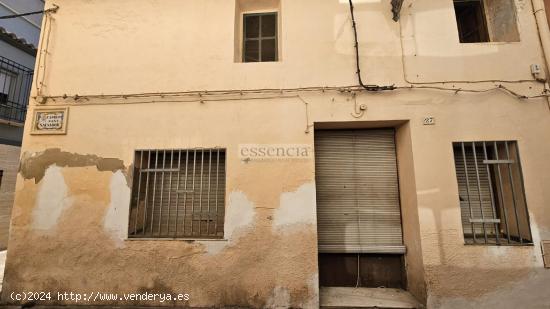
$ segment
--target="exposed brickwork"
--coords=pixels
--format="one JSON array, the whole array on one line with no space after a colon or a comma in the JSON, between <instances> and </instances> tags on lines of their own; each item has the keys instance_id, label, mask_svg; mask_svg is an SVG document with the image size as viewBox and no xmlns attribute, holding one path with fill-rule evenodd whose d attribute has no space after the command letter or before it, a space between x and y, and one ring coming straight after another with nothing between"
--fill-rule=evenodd
<instances>
[{"instance_id":1,"label":"exposed brickwork","mask_svg":"<svg viewBox=\"0 0 550 309\"><path fill-rule=\"evenodd\" d=\"M0 145L0 168L3 172L2 181L0 185L0 249L3 249L7 247L8 239L9 226L14 196L16 177L19 165L20 151L20 147L5 145Z\"/></svg>"}]
</instances>

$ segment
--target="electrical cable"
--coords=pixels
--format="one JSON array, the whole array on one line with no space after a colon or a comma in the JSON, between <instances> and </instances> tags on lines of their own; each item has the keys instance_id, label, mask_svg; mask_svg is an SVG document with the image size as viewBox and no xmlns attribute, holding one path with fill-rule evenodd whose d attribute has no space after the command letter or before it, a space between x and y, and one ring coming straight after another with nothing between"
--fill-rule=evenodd
<instances>
[{"instance_id":1,"label":"electrical cable","mask_svg":"<svg viewBox=\"0 0 550 309\"><path fill-rule=\"evenodd\" d=\"M527 82L536 83L545 83L535 79L506 80L493 79L485 80L468 80L470 81L462 80L448 80L438 81L416 82L412 81L408 79L406 67L406 60L404 44L403 39L403 32L402 19L398 20L399 26L399 36L400 42L402 63L403 77L405 82L409 84L420 85L446 84L467 84L490 83L529 83Z\"/></svg>"},{"instance_id":2,"label":"electrical cable","mask_svg":"<svg viewBox=\"0 0 550 309\"><path fill-rule=\"evenodd\" d=\"M45 14L44 28L47 29L46 35L43 35L46 37L45 41L45 45L43 49L40 53L40 56L38 60L38 69L40 69L40 65L42 65L42 70L36 72L37 94L40 95L46 76L46 71L48 51L50 42L50 38L52 26L52 18L48 11L46 15ZM38 81L39 74L37 73L41 73L41 79L42 80ZM56 12L58 8L55 8L55 10L49 12ZM41 44L44 42L42 40Z\"/></svg>"},{"instance_id":3,"label":"electrical cable","mask_svg":"<svg viewBox=\"0 0 550 309\"><path fill-rule=\"evenodd\" d=\"M161 99L179 97L195 97L204 98L229 95L235 95L244 98L245 95L272 95L277 94L282 95L286 93L317 92L327 92L348 93L352 94L357 92L364 91L363 86L356 86L332 87L315 87L293 88L269 89L230 90L206 91L191 91L169 92L143 93L118 94L98 95L79 95L45 96L42 98L55 100L55 99L79 101L94 99L121 99L144 98L157 98ZM461 92L468 93L484 93L494 91L502 91L511 95L519 99L532 99L545 97L549 97L550 94L544 94L529 96L518 93L501 84L496 85L490 88L480 89L449 88L436 86L411 84L406 86L394 86L395 90L420 89L435 90L452 92L456 94Z\"/></svg>"},{"instance_id":4,"label":"electrical cable","mask_svg":"<svg viewBox=\"0 0 550 309\"><path fill-rule=\"evenodd\" d=\"M394 90L396 89L394 85L387 86L371 85L365 85L362 80L360 65L359 47L358 38L357 28L355 18L353 1L349 0L350 11L354 36L355 45L356 65L357 74L359 85L368 91L379 91Z\"/></svg>"},{"instance_id":5,"label":"electrical cable","mask_svg":"<svg viewBox=\"0 0 550 309\"><path fill-rule=\"evenodd\" d=\"M57 11L59 7L58 6L54 4L54 7L46 10L36 11L24 13L10 15L0 16L0 20L6 19L10 19L27 16L41 14L52 12L56 12Z\"/></svg>"},{"instance_id":6,"label":"electrical cable","mask_svg":"<svg viewBox=\"0 0 550 309\"><path fill-rule=\"evenodd\" d=\"M546 98L550 97L550 93L545 91L538 95L530 96L520 94L501 84L514 83L540 82L536 80L494 80L472 81L449 81L427 82L414 82L407 80L401 21L400 26L400 37L402 53L402 60L404 80L408 85L400 86L390 85L392 86L364 85L361 75L358 38L353 1L349 0L355 43L355 51L357 74L359 85L345 86L334 86L324 87L320 86L289 88L266 88L241 90L233 89L229 90L195 91L151 92L122 94L70 95L42 95L42 89L46 75L46 55L48 51L51 29L51 21L47 22L50 14L46 15L46 35L41 36L43 49L37 60L39 69L42 67L41 74L36 73L37 79L36 83L37 94L34 98L40 103L44 104L50 99L54 101L58 99L66 100L73 99L75 103L81 104L82 100L103 99L158 98L149 101L131 102L124 103L149 103L198 101L203 102L214 100L204 98L215 96L238 95L238 98L226 98L230 100L248 99L244 95L282 95L290 93L311 92L333 92L354 94L361 91L376 92L390 90L423 89L453 92L457 94L461 92L470 93L484 93L492 91L502 91L519 99L527 99ZM493 87L484 89L476 89L452 88L435 85L454 84L494 83L499 83ZM180 97L199 97L195 100L164 100L168 98L178 98ZM60 8L55 4L54 7L43 11L45 13L55 13ZM91 106L96 103L86 103ZM37 80L39 75L42 81Z\"/></svg>"}]
</instances>

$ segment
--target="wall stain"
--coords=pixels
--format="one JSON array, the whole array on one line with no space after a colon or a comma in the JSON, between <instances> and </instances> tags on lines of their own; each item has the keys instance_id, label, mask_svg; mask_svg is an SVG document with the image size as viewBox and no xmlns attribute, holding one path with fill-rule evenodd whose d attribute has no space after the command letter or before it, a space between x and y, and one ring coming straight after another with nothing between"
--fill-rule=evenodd
<instances>
[{"instance_id":1,"label":"wall stain","mask_svg":"<svg viewBox=\"0 0 550 309\"><path fill-rule=\"evenodd\" d=\"M103 226L103 221L111 203L109 185L110 173L100 173L90 166L75 168L65 168L63 172L73 206L60 216L55 234L41 234L31 229L29 224L40 184L30 179L24 179L21 190L17 192L12 228L10 248L7 259L4 285L1 303L17 303L9 299L10 292L33 290L55 292L72 291L79 294L93 291L109 293L164 293L169 292L190 294L189 302L160 302L126 300L97 302L97 305L119 305L211 307L234 306L250 308L265 308L276 287L281 286L289 291L289 307L300 308L313 308L318 306L309 304L318 297L316 289L307 281L317 273L316 232L314 228L306 225L286 233L274 233L270 220L258 216L254 226L222 251L216 254L208 254L206 247L199 242L167 241L125 241L122 248L113 241L112 236ZM40 304L76 305L69 301L57 300ZM269 207L276 207L278 199L274 197L271 203L265 203Z\"/></svg>"},{"instance_id":2,"label":"wall stain","mask_svg":"<svg viewBox=\"0 0 550 309\"><path fill-rule=\"evenodd\" d=\"M84 155L62 151L58 148L52 148L38 153L32 153L26 152L22 154L19 172L23 178L28 179L34 178L36 183L40 182L44 176L47 168L54 164L60 167L78 167L95 166L98 171L108 171L115 172L119 170L126 174L126 169L122 160L114 158L104 158L93 155Z\"/></svg>"}]
</instances>

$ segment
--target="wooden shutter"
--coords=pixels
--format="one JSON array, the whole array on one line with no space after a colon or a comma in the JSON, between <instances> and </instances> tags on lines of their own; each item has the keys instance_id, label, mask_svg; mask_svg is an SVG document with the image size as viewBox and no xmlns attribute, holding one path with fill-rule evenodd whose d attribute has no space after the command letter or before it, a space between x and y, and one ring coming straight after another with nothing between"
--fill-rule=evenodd
<instances>
[{"instance_id":1,"label":"wooden shutter","mask_svg":"<svg viewBox=\"0 0 550 309\"><path fill-rule=\"evenodd\" d=\"M406 249L403 245L395 147L394 130L382 129L384 130L350 130L316 131L315 142L318 230L319 252L324 253L404 253Z\"/></svg>"}]
</instances>

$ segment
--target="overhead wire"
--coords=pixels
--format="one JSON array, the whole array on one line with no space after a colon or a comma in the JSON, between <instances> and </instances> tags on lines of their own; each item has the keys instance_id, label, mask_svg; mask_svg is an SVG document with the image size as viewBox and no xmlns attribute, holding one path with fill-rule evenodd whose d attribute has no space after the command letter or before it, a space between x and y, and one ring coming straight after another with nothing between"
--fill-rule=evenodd
<instances>
[{"instance_id":1,"label":"overhead wire","mask_svg":"<svg viewBox=\"0 0 550 309\"><path fill-rule=\"evenodd\" d=\"M357 75L359 85L339 86L321 86L286 88L275 88L212 90L179 91L165 92L150 92L119 94L106 94L42 95L42 89L46 75L46 56L48 52L51 30L51 22L47 16L45 23L48 32L42 38L41 46L44 46L38 61L38 67L42 68L41 75L41 81L37 81L37 95L35 99L41 98L45 104L48 99L54 100L71 100L81 105L83 100L98 99L130 99L157 98L157 100L143 101L137 101L136 104L145 103L168 102L206 102L211 100L201 98L216 96L239 95L239 98L231 98L230 100L242 99L249 95L284 95L290 93L317 92L332 92L353 94L364 91L371 92L384 92L388 90L402 90L419 89L445 91L457 94L461 92L468 93L485 93L493 91L501 91L519 99L530 99L550 97L546 91L538 95L530 96L519 93L502 84L537 82L537 80L502 80L454 81L415 82L408 80L406 74L406 65L401 22L399 22L399 28L402 57L403 74L404 80L408 85L398 86L392 85L384 86L365 84L362 79L357 28L355 17L353 0L349 0L352 23L355 42L355 52ZM444 87L445 84L479 84L482 83L498 83L493 87L482 89L468 89L460 87ZM186 97L199 97L195 100L167 100L167 98ZM55 13L60 8L54 4L54 8L43 11L47 13ZM91 105L96 103L85 103Z\"/></svg>"},{"instance_id":2,"label":"overhead wire","mask_svg":"<svg viewBox=\"0 0 550 309\"><path fill-rule=\"evenodd\" d=\"M39 56L38 63L38 67L39 71L38 71L36 75L37 89L37 94L41 96L41 91L44 85L44 82L46 78L46 70L48 53L50 41L51 32L52 28L52 21L51 12L57 12L58 6L55 10L47 12L45 16L44 24L44 28L47 29L45 34L46 39L41 41L41 44L45 44ZM38 82L39 73L41 73L41 78ZM43 68L40 70L40 66Z\"/></svg>"},{"instance_id":3,"label":"overhead wire","mask_svg":"<svg viewBox=\"0 0 550 309\"><path fill-rule=\"evenodd\" d=\"M28 12L24 13L14 14L10 15L0 16L0 20L17 18L22 17L33 15L43 14L51 12L55 12L57 11L59 7L58 6L54 4L54 7L49 9L37 11Z\"/></svg>"},{"instance_id":4,"label":"overhead wire","mask_svg":"<svg viewBox=\"0 0 550 309\"><path fill-rule=\"evenodd\" d=\"M399 34L401 53L403 76L405 82L409 84L418 85L448 84L468 84L491 83L507 83L511 84L520 83L544 83L544 82L534 79L505 80L497 79L475 80L451 80L431 81L421 82L413 81L408 78L406 56L403 39L403 30L402 19L399 19L398 23L399 27ZM409 4L409 9L411 6Z\"/></svg>"},{"instance_id":5,"label":"overhead wire","mask_svg":"<svg viewBox=\"0 0 550 309\"><path fill-rule=\"evenodd\" d=\"M396 89L394 85L385 86L373 85L366 85L363 83L360 65L360 58L357 27L356 23L354 11L354 5L352 0L349 0L350 12L351 18L354 37L355 48L356 68L356 72L359 84L363 88L368 91L381 91L394 90Z\"/></svg>"}]
</instances>

